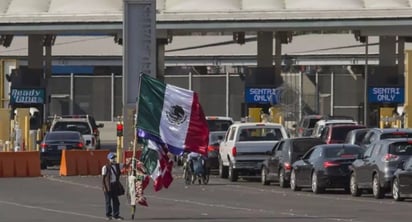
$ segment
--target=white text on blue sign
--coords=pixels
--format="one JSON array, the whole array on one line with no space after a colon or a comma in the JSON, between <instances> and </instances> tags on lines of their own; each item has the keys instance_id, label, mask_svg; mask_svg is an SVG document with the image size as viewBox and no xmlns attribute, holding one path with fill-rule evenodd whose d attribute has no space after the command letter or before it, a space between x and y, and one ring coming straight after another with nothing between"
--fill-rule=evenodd
<instances>
[{"instance_id":1,"label":"white text on blue sign","mask_svg":"<svg viewBox=\"0 0 412 222\"><path fill-rule=\"evenodd\" d=\"M395 97L396 99L399 94L400 96L400 88L373 88L373 94L377 96L376 97L377 101L382 102L391 102L395 101Z\"/></svg>"},{"instance_id":2,"label":"white text on blue sign","mask_svg":"<svg viewBox=\"0 0 412 222\"><path fill-rule=\"evenodd\" d=\"M250 88L249 91L250 95L253 96L253 100L256 102L270 102L274 99L272 97L276 95L276 91L275 89L265 88Z\"/></svg>"}]
</instances>

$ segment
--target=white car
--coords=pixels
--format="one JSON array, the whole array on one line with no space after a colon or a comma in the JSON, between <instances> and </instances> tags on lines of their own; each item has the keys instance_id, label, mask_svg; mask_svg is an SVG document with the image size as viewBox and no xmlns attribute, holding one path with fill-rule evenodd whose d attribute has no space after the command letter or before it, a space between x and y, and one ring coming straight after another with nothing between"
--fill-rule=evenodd
<instances>
[{"instance_id":1,"label":"white car","mask_svg":"<svg viewBox=\"0 0 412 222\"><path fill-rule=\"evenodd\" d=\"M239 176L243 176L256 177L260 176L260 171L262 163L267 157L277 142L282 139L288 138L288 135L283 125L274 123L236 123L231 125L219 147L219 173L220 177L224 178L228 177L232 181L236 181Z\"/></svg>"}]
</instances>

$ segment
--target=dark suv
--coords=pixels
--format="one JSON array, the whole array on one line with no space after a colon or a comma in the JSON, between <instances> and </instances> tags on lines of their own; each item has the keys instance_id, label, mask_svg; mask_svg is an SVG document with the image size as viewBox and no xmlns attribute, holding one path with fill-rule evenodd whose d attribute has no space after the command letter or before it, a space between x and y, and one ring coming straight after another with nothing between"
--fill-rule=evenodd
<instances>
[{"instance_id":1,"label":"dark suv","mask_svg":"<svg viewBox=\"0 0 412 222\"><path fill-rule=\"evenodd\" d=\"M360 145L362 147L366 149L370 146L370 144L379 140L394 138L412 138L412 129L404 128L383 128L385 129L377 128L371 128L365 135Z\"/></svg>"},{"instance_id":2,"label":"dark suv","mask_svg":"<svg viewBox=\"0 0 412 222\"><path fill-rule=\"evenodd\" d=\"M320 121L318 120L322 119L322 115L308 115L303 117L297 126L295 125L296 128L295 131L296 136L299 137L310 136L317 121Z\"/></svg>"},{"instance_id":3,"label":"dark suv","mask_svg":"<svg viewBox=\"0 0 412 222\"><path fill-rule=\"evenodd\" d=\"M274 147L270 156L263 162L261 172L261 179L263 185L267 185L274 181L279 181L279 185L282 187L285 187L289 184L291 168L292 164L305 154L308 150L317 145L325 143L321 139L312 137L300 137L296 138L292 138L280 140Z\"/></svg>"},{"instance_id":4,"label":"dark suv","mask_svg":"<svg viewBox=\"0 0 412 222\"><path fill-rule=\"evenodd\" d=\"M399 164L412 156L412 140L405 138L399 139L388 139L376 141L369 146L363 155L352 163L351 167L350 191L353 196L360 196L363 189L372 189L375 198L382 198L386 192L390 190L392 181L394 176L394 173L397 169Z\"/></svg>"}]
</instances>

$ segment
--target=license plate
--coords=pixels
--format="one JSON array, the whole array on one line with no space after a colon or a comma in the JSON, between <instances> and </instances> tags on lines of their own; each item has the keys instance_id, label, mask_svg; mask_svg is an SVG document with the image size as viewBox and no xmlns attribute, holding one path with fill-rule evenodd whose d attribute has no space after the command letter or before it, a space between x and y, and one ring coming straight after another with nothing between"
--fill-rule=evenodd
<instances>
[{"instance_id":1,"label":"license plate","mask_svg":"<svg viewBox=\"0 0 412 222\"><path fill-rule=\"evenodd\" d=\"M66 149L66 146L58 146L58 150L61 150Z\"/></svg>"}]
</instances>

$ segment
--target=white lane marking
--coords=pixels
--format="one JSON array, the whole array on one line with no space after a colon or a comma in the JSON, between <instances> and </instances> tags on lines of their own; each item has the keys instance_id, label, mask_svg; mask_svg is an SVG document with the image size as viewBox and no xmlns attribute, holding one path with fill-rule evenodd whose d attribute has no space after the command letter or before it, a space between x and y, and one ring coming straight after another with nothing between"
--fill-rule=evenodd
<instances>
[{"instance_id":1,"label":"white lane marking","mask_svg":"<svg viewBox=\"0 0 412 222\"><path fill-rule=\"evenodd\" d=\"M105 217L101 217L92 215L74 212L69 211L65 211L48 208L35 206L17 203L16 202L4 201L0 200L0 204L10 205L13 206L25 208L38 210L56 213L68 215L71 215L83 217L95 219L105 219Z\"/></svg>"},{"instance_id":2,"label":"white lane marking","mask_svg":"<svg viewBox=\"0 0 412 222\"><path fill-rule=\"evenodd\" d=\"M227 209L245 211L250 212L254 212L265 213L274 215L278 214L283 215L294 217L301 217L318 219L323 220L335 221L354 222L363 222L358 220L350 218L350 219L334 217L322 216L317 216L305 214L300 214L288 212L277 212L277 213L272 210L257 209L240 207L233 206L221 204L213 204L195 201L189 200L170 198L166 198L150 195L145 196L155 199L166 201L177 202L186 204L195 205L206 207L220 208ZM102 189L97 186L92 186L85 184L64 180L51 177L47 177L46 179L59 182L80 186L87 188L96 189ZM232 185L225 185L228 186L234 186ZM238 184L237 187L241 187Z\"/></svg>"}]
</instances>

